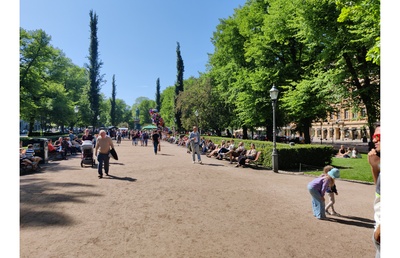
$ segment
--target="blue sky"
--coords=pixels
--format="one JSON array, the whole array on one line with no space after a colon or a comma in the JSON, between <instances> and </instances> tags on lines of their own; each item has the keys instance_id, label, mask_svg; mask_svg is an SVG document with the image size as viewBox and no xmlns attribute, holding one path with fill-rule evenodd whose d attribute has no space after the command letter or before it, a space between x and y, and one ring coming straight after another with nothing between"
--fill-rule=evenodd
<instances>
[{"instance_id":1,"label":"blue sky","mask_svg":"<svg viewBox=\"0 0 400 258\"><path fill-rule=\"evenodd\" d=\"M61 49L74 64L83 67L88 60L90 38L89 13L91 9L98 15L98 34L100 58L103 63L100 73L105 75L106 84L103 85L101 91L107 98L111 96L112 77L115 73L117 92L117 98L122 99L130 106L135 102L136 98L143 96L155 100L156 78L160 78L161 91L167 87L175 84L177 71L176 66L177 57L176 52L177 42L179 42L185 68L184 79L194 76L198 78L199 72L205 72L208 59L208 53L213 53L214 47L210 40L221 18L227 18L233 15L234 9L245 4L246 0L155 0L109 1L101 0L93 1L71 0L66 1L44 0L37 1L27 0L20 0L20 26L25 29L30 30L42 29L52 37L51 44L55 47Z\"/></svg>"}]
</instances>

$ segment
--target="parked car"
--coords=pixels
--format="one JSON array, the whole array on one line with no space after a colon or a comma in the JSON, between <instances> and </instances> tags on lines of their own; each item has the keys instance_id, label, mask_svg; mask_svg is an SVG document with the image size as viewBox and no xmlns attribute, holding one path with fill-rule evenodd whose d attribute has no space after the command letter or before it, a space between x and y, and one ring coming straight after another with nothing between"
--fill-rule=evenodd
<instances>
[{"instance_id":1,"label":"parked car","mask_svg":"<svg viewBox=\"0 0 400 258\"><path fill-rule=\"evenodd\" d=\"M276 136L276 141L279 142L287 142L287 137L285 136Z\"/></svg>"}]
</instances>

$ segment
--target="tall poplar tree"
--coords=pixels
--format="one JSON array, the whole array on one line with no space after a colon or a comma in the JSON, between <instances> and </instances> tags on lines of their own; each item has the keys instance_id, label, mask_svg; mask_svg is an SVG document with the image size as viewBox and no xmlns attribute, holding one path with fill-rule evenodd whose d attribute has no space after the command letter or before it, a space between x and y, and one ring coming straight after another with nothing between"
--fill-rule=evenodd
<instances>
[{"instance_id":1,"label":"tall poplar tree","mask_svg":"<svg viewBox=\"0 0 400 258\"><path fill-rule=\"evenodd\" d=\"M160 87L160 79L158 78L156 82L156 109L157 109L159 113L160 112L161 106L161 102Z\"/></svg>"},{"instance_id":2,"label":"tall poplar tree","mask_svg":"<svg viewBox=\"0 0 400 258\"><path fill-rule=\"evenodd\" d=\"M100 69L103 64L99 58L97 30L98 18L97 14L91 10L89 14L90 18L90 37L89 58L89 63L87 66L89 73L89 104L91 111L92 117L91 121L94 128L95 128L98 122L97 118L100 113L100 94L101 84L103 81L103 76L105 75L100 75Z\"/></svg>"},{"instance_id":3,"label":"tall poplar tree","mask_svg":"<svg viewBox=\"0 0 400 258\"><path fill-rule=\"evenodd\" d=\"M174 101L175 107L175 112L176 126L179 132L182 128L181 115L182 115L181 112L182 111L177 108L177 99L181 91L182 93L184 89L183 83L183 79L184 67L183 61L181 56L180 45L178 41L176 50L177 56L177 80L175 86L175 103Z\"/></svg>"},{"instance_id":4,"label":"tall poplar tree","mask_svg":"<svg viewBox=\"0 0 400 258\"><path fill-rule=\"evenodd\" d=\"M110 112L111 124L113 125L117 125L115 124L116 120L116 88L115 79L115 75L113 75L112 80L112 96L110 100L111 107Z\"/></svg>"}]
</instances>

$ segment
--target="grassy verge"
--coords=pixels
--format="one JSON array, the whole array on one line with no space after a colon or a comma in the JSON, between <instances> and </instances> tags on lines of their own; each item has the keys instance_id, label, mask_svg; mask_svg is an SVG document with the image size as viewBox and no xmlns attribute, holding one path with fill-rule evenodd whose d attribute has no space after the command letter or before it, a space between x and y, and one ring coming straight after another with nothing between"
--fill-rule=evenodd
<instances>
[{"instance_id":1,"label":"grassy verge","mask_svg":"<svg viewBox=\"0 0 400 258\"><path fill-rule=\"evenodd\" d=\"M367 158L367 154L362 154L362 158L357 159L347 158L332 158L332 165L340 170L340 175L342 179L362 181L365 182L373 183L373 179L370 167ZM324 172L321 169L320 171L310 172L305 172L305 174L315 175L319 175Z\"/></svg>"}]
</instances>

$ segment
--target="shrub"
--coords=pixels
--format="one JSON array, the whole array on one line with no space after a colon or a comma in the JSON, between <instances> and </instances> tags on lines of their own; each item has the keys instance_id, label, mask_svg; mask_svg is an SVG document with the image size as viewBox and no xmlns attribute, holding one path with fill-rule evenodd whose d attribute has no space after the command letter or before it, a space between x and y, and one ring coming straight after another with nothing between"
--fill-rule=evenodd
<instances>
[{"instance_id":1,"label":"shrub","mask_svg":"<svg viewBox=\"0 0 400 258\"><path fill-rule=\"evenodd\" d=\"M326 165L331 164L332 160L332 155L335 151L332 146L326 145L311 145L299 144L292 146L288 144L281 143L277 143L278 159L278 168L281 170L293 170L298 168L300 164L317 167L323 167ZM259 161L262 166L268 168L272 168L272 162L273 142L265 141L234 139L235 143L238 144L238 142L243 141L246 149L249 149L251 143L255 143L256 150L262 152ZM217 144L220 144L222 140L227 140L226 138L220 137L207 137Z\"/></svg>"}]
</instances>

